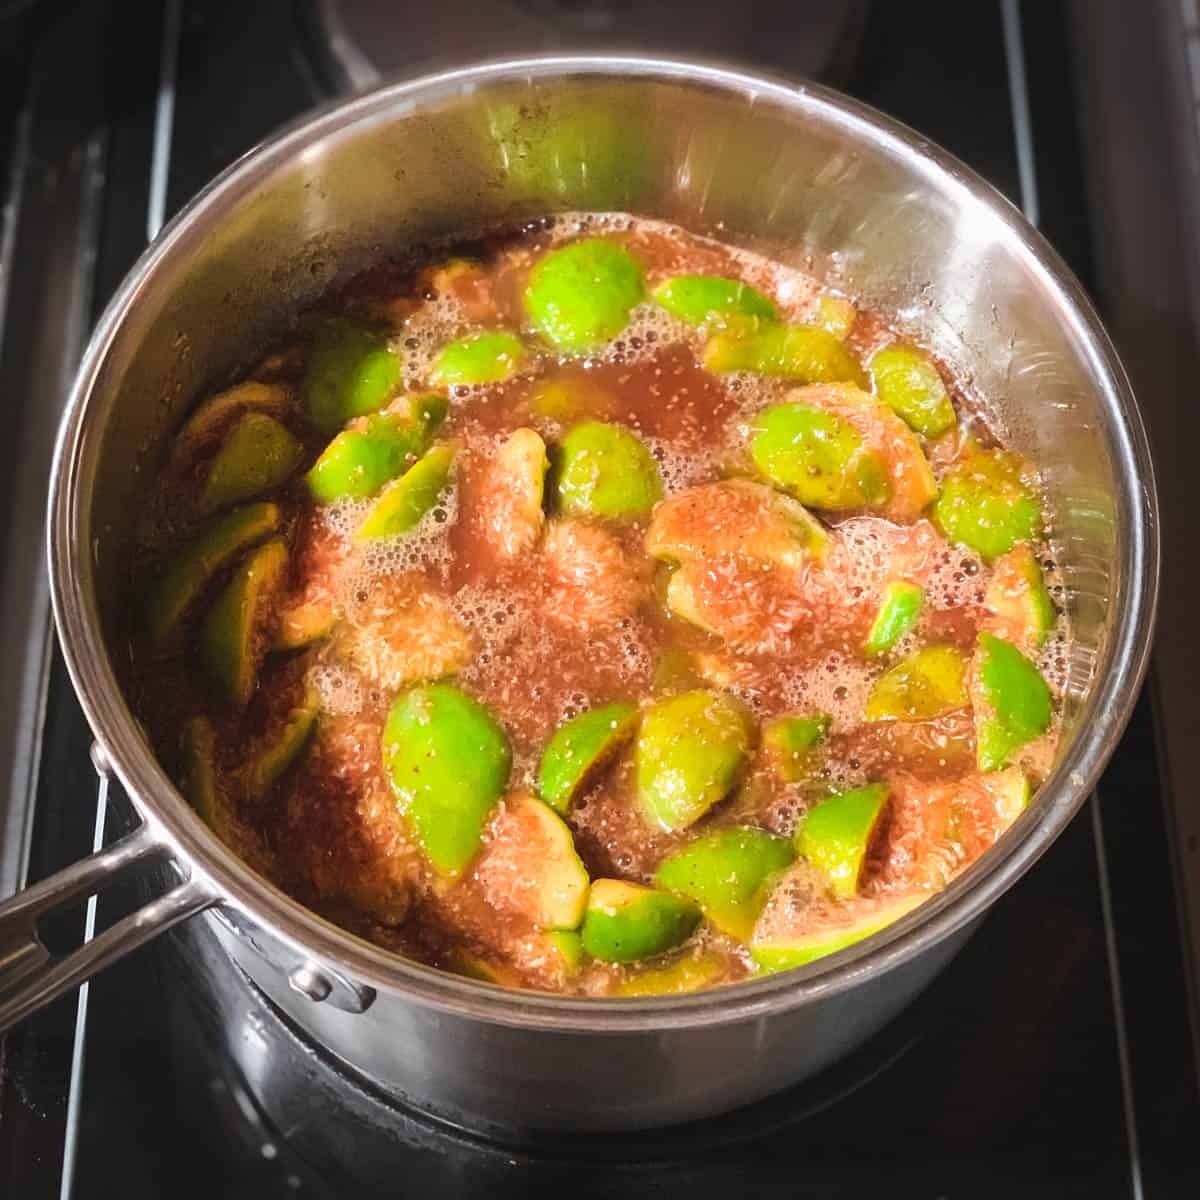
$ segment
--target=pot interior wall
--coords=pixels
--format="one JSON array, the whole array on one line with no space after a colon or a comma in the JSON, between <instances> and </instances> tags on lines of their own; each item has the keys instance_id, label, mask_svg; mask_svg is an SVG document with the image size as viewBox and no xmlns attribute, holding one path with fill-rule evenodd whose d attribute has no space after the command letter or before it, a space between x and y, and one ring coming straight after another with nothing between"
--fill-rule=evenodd
<instances>
[{"instance_id":1,"label":"pot interior wall","mask_svg":"<svg viewBox=\"0 0 1200 1200\"><path fill-rule=\"evenodd\" d=\"M419 108L403 92L363 98L351 114L288 137L246 174L219 183L168 235L171 246L137 285L136 303L113 337L93 404L105 437L91 442L78 466L81 495L94 497L75 534L90 567L110 638L122 609L122 568L130 524L168 433L197 396L222 384L301 309L330 285L384 255L553 210L619 209L679 222L808 267L956 363L1012 437L1044 470L1074 630L1068 721L1079 721L1079 698L1103 654L1120 579L1118 552L1130 524L1116 485L1114 427L1077 326L1016 229L972 195L969 182L938 180L931 158L905 150L860 118L820 101L801 113L769 91L736 93L681 78L547 77L525 71L473 91L452 81L423 91Z\"/></svg>"}]
</instances>

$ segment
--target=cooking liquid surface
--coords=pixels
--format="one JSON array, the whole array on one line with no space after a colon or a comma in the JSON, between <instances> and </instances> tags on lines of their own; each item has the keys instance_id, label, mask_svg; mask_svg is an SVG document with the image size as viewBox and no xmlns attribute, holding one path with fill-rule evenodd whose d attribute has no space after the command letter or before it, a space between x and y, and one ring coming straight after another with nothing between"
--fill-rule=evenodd
<instances>
[{"instance_id":1,"label":"cooking liquid surface","mask_svg":"<svg viewBox=\"0 0 1200 1200\"><path fill-rule=\"evenodd\" d=\"M522 879L499 847L514 794L535 790L539 758L560 723L589 709L622 700L642 706L697 687L728 692L744 703L756 724L782 713L828 713L831 729L807 779L785 782L757 748L726 798L687 830L654 828L639 809L632 748L626 747L573 802L566 818L588 875L649 884L663 858L706 831L739 824L789 836L827 792L884 780L892 791L854 900L840 901L801 857L774 887L759 923L797 932L840 927L891 897L935 891L992 844L1006 824L976 767L975 728L969 706L926 721L865 721L863 711L874 683L906 653L933 642L972 652L988 617L984 602L991 570L977 553L948 541L926 518L902 525L865 512L816 514L835 532L824 564L791 572L761 569L733 553L709 560L697 587L728 619L726 637L715 636L669 612L663 600L669 568L645 552L648 516L616 520L562 515L552 501L554 466L547 480L547 522L530 547L512 558L497 552L494 466L498 449L514 429L534 429L553 450L577 420L609 421L637 434L657 462L665 497L747 472L747 425L766 404L784 401L796 382L745 373L713 375L699 365L705 335L646 301L607 349L590 357L558 356L531 335L526 368L504 383L449 388L449 413L436 438L459 443L451 489L410 535L363 544L352 537L371 500L315 504L300 474L278 491L290 559L277 607L308 601L331 603L339 618L331 635L293 652L267 654L251 702L240 712L214 701L192 653L202 606L158 649L137 631L130 640L130 692L158 752L179 777L181 729L199 713L214 724L221 836L253 865L306 905L379 945L439 966L517 986L594 995L623 994L642 974L690 959L703 966L705 985L744 978L755 970L746 945L704 920L685 943L655 961L618 965L589 958L573 971L510 900ZM547 248L586 235L626 244L644 268L648 291L671 275L706 274L738 278L766 293L787 322L813 321L823 292L799 272L659 224L622 217L569 216L466 248L482 266L449 281L434 268L382 269L352 283L321 312L386 323L403 358L405 389L427 392L430 363L446 341L483 328L529 330L520 300L530 267ZM388 709L405 688L446 674L494 715L512 744L512 769L506 793L485 828L482 852L456 881L438 875L416 845L386 776L380 746ZM239 786L239 770L287 719L308 684L320 695L321 713L303 756L264 794L251 799ZM920 621L886 656L872 660L861 649L897 563L926 590ZM147 518L135 578L191 527L183 516L195 474L168 466ZM303 373L308 347L303 331L252 373L295 389ZM859 312L846 344L862 361L892 336L881 319ZM1037 661L1056 699L1063 688L1066 635L1062 617ZM943 369L963 429L985 446L997 444L984 417ZM1053 760L1055 725L1018 756L1035 785ZM313 460L327 443L295 411L282 417ZM944 437L925 449L938 477L960 451ZM577 399L559 411L544 399L551 384ZM1052 594L1057 595L1053 565L1038 546Z\"/></svg>"}]
</instances>

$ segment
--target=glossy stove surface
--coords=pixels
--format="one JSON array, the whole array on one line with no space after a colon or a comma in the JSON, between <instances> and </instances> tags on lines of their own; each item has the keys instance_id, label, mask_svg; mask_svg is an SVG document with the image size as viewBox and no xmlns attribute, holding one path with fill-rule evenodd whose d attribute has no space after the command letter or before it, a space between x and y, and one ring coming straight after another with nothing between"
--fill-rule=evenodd
<instances>
[{"instance_id":1,"label":"glossy stove surface","mask_svg":"<svg viewBox=\"0 0 1200 1200\"><path fill-rule=\"evenodd\" d=\"M612 1138L559 1137L523 1147L494 1144L384 1101L301 1040L251 985L219 995L208 985L210 942L183 929L92 982L83 1004L68 996L6 1039L0 1085L0 1195L32 1200L322 1196L597 1196L1182 1197L1200 1194L1197 1096L1151 708L1144 698L1099 794L1026 878L997 904L963 953L910 1011L849 1060L793 1092L705 1124ZM1066 14L1060 4L1023 4L1026 81L1013 74L1001 4L758 4L733 41L724 6L692 5L693 18L675 42L660 12L645 30L632 4L539 0L500 6L471 30L447 7L386 27L395 6L357 3L167 3L34 6L5 28L10 55L0 88L34 96L27 127L0 126L0 151L10 175L26 137L24 195L37 183L58 204L72 181L93 201L77 269L89 272L88 316L97 312L156 225L239 153L373 64L389 69L517 49L512 29L537 27L549 45L614 44L613 31L651 49L675 48L828 79L955 151L1017 202L1039 201L1043 228L1088 283L1093 252L1069 82ZM39 698L28 876L34 880L91 849L96 812L87 731L59 660L51 658ZM10 347L31 337L10 303L0 383L28 364ZM15 276L31 286L40 258L17 240ZM137 898L131 888L100 907L101 928ZM105 829L110 839L128 818L123 799L112 796ZM520 9L522 23L495 37L496 13ZM78 939L76 917L50 933ZM330 51L330 19L347 41ZM102 168L89 178L82 146ZM1019 144L1033 130L1023 173Z\"/></svg>"}]
</instances>

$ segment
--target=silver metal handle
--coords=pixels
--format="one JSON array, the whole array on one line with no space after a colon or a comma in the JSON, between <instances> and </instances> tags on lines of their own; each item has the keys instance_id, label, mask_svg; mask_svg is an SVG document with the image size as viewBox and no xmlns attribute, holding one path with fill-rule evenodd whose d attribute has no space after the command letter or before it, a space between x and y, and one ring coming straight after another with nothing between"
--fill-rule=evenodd
<instances>
[{"instance_id":1,"label":"silver metal handle","mask_svg":"<svg viewBox=\"0 0 1200 1200\"><path fill-rule=\"evenodd\" d=\"M145 823L113 845L74 864L0 903L0 1033L172 926L213 904L217 897L211 887L192 877L125 917L76 950L58 957L52 956L38 937L37 922L42 916L79 897L97 893L128 870L165 854L166 849Z\"/></svg>"}]
</instances>

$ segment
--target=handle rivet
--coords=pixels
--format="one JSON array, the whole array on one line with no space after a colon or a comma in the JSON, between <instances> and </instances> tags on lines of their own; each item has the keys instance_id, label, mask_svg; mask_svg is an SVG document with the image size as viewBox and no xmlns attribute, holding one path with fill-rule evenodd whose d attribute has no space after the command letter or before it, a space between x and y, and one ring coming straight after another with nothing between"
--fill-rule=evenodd
<instances>
[{"instance_id":1,"label":"handle rivet","mask_svg":"<svg viewBox=\"0 0 1200 1200\"><path fill-rule=\"evenodd\" d=\"M329 979L314 966L306 963L294 969L288 976L289 986L295 991L316 1003L326 1000L332 992L332 985Z\"/></svg>"},{"instance_id":2,"label":"handle rivet","mask_svg":"<svg viewBox=\"0 0 1200 1200\"><path fill-rule=\"evenodd\" d=\"M98 741L93 740L90 747L89 756L92 764L98 775L102 777L112 775L112 766L107 752Z\"/></svg>"}]
</instances>

